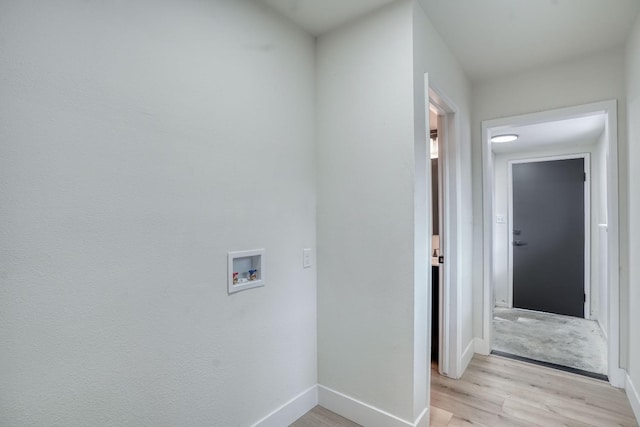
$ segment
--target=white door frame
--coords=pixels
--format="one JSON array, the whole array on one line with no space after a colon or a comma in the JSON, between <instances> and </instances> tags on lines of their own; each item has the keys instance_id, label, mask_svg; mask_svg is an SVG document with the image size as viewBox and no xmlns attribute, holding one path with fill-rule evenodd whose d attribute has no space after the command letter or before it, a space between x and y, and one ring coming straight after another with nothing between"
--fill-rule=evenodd
<instances>
[{"instance_id":1,"label":"white door frame","mask_svg":"<svg viewBox=\"0 0 640 427\"><path fill-rule=\"evenodd\" d=\"M461 201L461 185L459 129L459 108L432 82L428 82L427 117L430 103L438 110L439 120L439 154L442 158L440 171L442 193L444 200L441 204L442 232L446 240L441 248L441 253L444 257L444 264L439 265L442 271L440 276L444 282L441 287L440 338L439 370L441 374L454 378L460 378L464 369L462 357L462 298L460 282L461 276L461 240L462 216L460 211ZM431 220L429 226L429 257L433 250L431 243ZM431 200L429 197L428 208L432 212ZM431 291L431 275L429 275L428 284ZM431 175L427 173L429 181L430 186Z\"/></svg>"},{"instance_id":2,"label":"white door frame","mask_svg":"<svg viewBox=\"0 0 640 427\"><path fill-rule=\"evenodd\" d=\"M619 271L620 267L619 252L619 216L618 169L617 100L611 100L506 118L482 121L483 174L483 337L477 351L489 355L492 330L492 315L494 302L493 291L493 235L494 201L493 189L494 171L492 145L490 139L492 131L498 131L500 127L518 125L527 125L601 114L606 115L605 128L607 135L607 219L607 248L609 255L607 280L609 292L608 297L609 311L608 358L608 375L611 385L621 388L625 386L625 372L620 367L620 306Z\"/></svg>"},{"instance_id":3,"label":"white door frame","mask_svg":"<svg viewBox=\"0 0 640 427\"><path fill-rule=\"evenodd\" d=\"M508 235L509 239L508 248L508 304L511 309L513 306L513 245L510 243L513 238L513 164L521 164L561 160L576 159L584 159L584 171L586 178L584 188L584 214L585 220L584 229L584 293L585 297L584 302L584 319L590 319L591 303L591 207L591 180L590 153L576 153L573 154L516 159L508 161L508 176L507 180L508 188Z\"/></svg>"}]
</instances>

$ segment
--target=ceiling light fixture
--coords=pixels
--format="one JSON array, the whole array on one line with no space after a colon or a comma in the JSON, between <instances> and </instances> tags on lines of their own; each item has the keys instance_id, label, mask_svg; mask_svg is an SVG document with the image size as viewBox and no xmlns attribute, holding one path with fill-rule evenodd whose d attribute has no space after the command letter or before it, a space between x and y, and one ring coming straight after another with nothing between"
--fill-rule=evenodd
<instances>
[{"instance_id":1,"label":"ceiling light fixture","mask_svg":"<svg viewBox=\"0 0 640 427\"><path fill-rule=\"evenodd\" d=\"M518 139L519 136L515 134L506 134L502 135L497 135L492 137L491 140L492 143L505 143L512 142Z\"/></svg>"}]
</instances>

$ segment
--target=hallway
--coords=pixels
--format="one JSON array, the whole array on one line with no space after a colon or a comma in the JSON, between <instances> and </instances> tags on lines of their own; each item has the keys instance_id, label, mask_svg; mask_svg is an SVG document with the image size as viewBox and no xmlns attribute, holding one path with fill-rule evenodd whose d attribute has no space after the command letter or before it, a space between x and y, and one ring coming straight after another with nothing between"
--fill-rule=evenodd
<instances>
[{"instance_id":1,"label":"hallway","mask_svg":"<svg viewBox=\"0 0 640 427\"><path fill-rule=\"evenodd\" d=\"M97 425L280 427L290 425L319 405L365 427L425 427L432 412L435 425L611 424L620 415L622 425L630 425L627 400L640 419L640 167L640 0L469 1L465 0L301 0L63 1L9 0L0 2L0 342L5 343L0 360L0 426ZM570 301L550 289L532 293L574 305L600 322L607 338L608 385L491 357L493 306L544 307L519 304L518 268L508 268L509 253L553 247L584 224L584 257L572 250L571 264L584 266L584 291L572 281ZM535 231L518 226L509 207L509 169L564 156L586 159L571 174L572 199L555 194L565 179L545 180L543 198L524 211L535 216L556 200L582 199L585 216L554 214ZM528 263L535 275L570 282L555 270L561 256ZM430 373L432 352L442 373L462 380L453 381ZM311 414L326 426L336 417L319 409ZM430 191L438 181L438 219ZM516 173L520 185L539 182Z\"/></svg>"},{"instance_id":2,"label":"hallway","mask_svg":"<svg viewBox=\"0 0 640 427\"><path fill-rule=\"evenodd\" d=\"M476 355L462 378L458 381L441 376L432 368L431 412L430 427L475 426L507 427L528 426L626 426L631 427L638 426L624 392L610 386L605 382L496 356L484 356ZM292 427L324 427L333 426L355 427L359 426L321 407L316 407L293 424Z\"/></svg>"},{"instance_id":3,"label":"hallway","mask_svg":"<svg viewBox=\"0 0 640 427\"><path fill-rule=\"evenodd\" d=\"M612 387L606 382L496 356L484 356L476 355L460 381L440 376L432 370L431 413L431 427L474 425L497 427L502 426L599 426L637 426L632 410L623 391Z\"/></svg>"}]
</instances>

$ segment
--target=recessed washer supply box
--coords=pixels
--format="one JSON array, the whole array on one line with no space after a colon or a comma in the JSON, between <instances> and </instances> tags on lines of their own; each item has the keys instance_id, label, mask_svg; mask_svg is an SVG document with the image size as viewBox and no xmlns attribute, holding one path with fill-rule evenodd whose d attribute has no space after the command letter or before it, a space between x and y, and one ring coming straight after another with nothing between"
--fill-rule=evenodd
<instances>
[{"instance_id":1,"label":"recessed washer supply box","mask_svg":"<svg viewBox=\"0 0 640 427\"><path fill-rule=\"evenodd\" d=\"M228 252L228 293L230 294L248 289L264 286L266 281L265 258L265 249L256 249L252 250Z\"/></svg>"}]
</instances>

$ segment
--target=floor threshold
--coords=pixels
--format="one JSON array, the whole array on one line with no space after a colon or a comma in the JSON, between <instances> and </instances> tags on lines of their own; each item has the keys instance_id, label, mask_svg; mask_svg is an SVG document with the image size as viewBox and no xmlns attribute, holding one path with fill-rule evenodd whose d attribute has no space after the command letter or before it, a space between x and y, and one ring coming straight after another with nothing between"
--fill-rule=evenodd
<instances>
[{"instance_id":1,"label":"floor threshold","mask_svg":"<svg viewBox=\"0 0 640 427\"><path fill-rule=\"evenodd\" d=\"M490 354L502 357L546 367L584 376L602 381L609 382L608 376L603 374L596 373L583 370L577 368L569 367L545 361L541 361L522 356L512 354L505 352L494 350L492 350Z\"/></svg>"}]
</instances>

